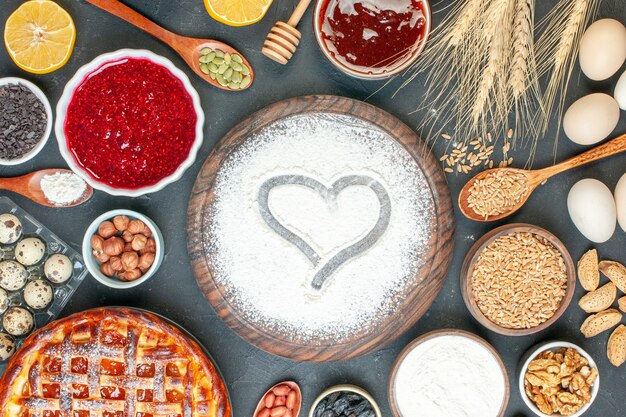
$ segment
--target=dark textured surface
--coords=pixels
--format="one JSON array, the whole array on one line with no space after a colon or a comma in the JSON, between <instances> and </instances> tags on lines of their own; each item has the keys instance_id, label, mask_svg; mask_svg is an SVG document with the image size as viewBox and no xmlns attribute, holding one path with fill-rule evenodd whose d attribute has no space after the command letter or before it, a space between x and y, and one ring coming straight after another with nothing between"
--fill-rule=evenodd
<instances>
[{"instance_id":1,"label":"dark textured surface","mask_svg":"<svg viewBox=\"0 0 626 417\"><path fill-rule=\"evenodd\" d=\"M464 255L474 241L488 230L506 222L529 222L548 229L564 242L576 261L591 245L575 228L567 213L566 196L572 185L581 178L596 178L613 188L626 169L626 154L591 164L553 179L536 191L524 208L509 219L491 224L472 223L457 215L456 247L447 281L436 302L418 324L385 349L358 359L336 364L296 363L274 357L257 349L240 339L220 321L199 291L188 262L185 233L187 202L195 176L212 147L240 119L269 104L288 97L310 94L334 94L366 99L385 83L354 80L335 70L322 56L312 35L310 11L305 14L301 28L304 37L301 46L289 65L281 67L265 58L259 53L264 36L277 19L286 19L293 8L293 1L276 0L265 19L255 25L242 28L231 28L213 21L206 13L201 0L131 0L127 3L173 30L186 35L217 38L229 42L248 57L256 72L255 86L242 93L229 93L215 89L197 78L172 51L156 40L112 16L78 0L58 0L75 18L78 34L74 54L64 68L48 75L36 76L21 71L11 62L4 48L0 46L0 76L21 76L36 83L49 97L54 108L65 84L77 69L100 54L122 48L146 48L167 57L187 73L200 93L206 116L205 140L196 162L182 180L158 193L131 200L96 192L92 200L84 206L65 210L44 208L11 194L13 199L75 248L79 249L85 229L96 216L109 209L128 208L144 212L159 225L166 239L166 258L157 276L146 284L132 290L118 291L106 288L87 278L65 310L64 314L102 305L127 305L147 308L181 323L207 347L222 370L233 399L235 416L250 416L259 398L274 382L293 378L302 385L304 402L301 415L305 416L314 397L328 385L349 381L368 389L381 405L385 416L390 415L386 392L387 381L393 359L409 341L426 331L448 327L463 328L486 338L502 354L511 378L511 400L506 416L531 415L523 404L517 389L517 363L525 351L534 344L548 339L563 339L582 345L598 361L602 387L598 400L586 415L592 417L624 416L626 412L626 367L616 369L607 362L605 353L609 332L585 341L578 330L585 316L574 302L555 326L536 335L518 338L499 336L481 327L470 315L464 305L459 291L459 272ZM397 80L367 100L395 115L412 127L419 124L420 114L408 114L420 104L423 91L423 77L392 98L392 94L401 82ZM20 166L0 168L0 176L20 175L34 169L65 166L53 137L38 157ZM619 74L605 82L590 82L575 68L566 104L594 91L612 92ZM626 261L626 233L618 229L610 241L597 246L601 257ZM535 162L537 168L553 163L553 139L556 133L555 125L540 145ZM626 23L626 4L621 0L604 0L597 17L614 17ZM561 138L555 159L562 160L585 149ZM0 8L1 25L22 0L8 0ZM466 176L449 176L454 200ZM555 2L538 0L539 18ZM521 149L510 153L522 165L528 150ZM624 114L615 134L626 132L626 118ZM578 300L584 291L578 287L574 299ZM435 155L441 155L442 147L435 147ZM442 13L435 13L436 22L441 21ZM445 0L436 10L450 3Z\"/></svg>"}]
</instances>

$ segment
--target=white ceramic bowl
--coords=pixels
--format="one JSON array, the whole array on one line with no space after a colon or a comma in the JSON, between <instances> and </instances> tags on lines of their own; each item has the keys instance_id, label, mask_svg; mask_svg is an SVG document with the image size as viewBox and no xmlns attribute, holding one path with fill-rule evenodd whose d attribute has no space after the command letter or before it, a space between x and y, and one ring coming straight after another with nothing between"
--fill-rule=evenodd
<instances>
[{"instance_id":1,"label":"white ceramic bowl","mask_svg":"<svg viewBox=\"0 0 626 417\"><path fill-rule=\"evenodd\" d=\"M109 287L119 289L127 289L137 286L150 279L156 272L162 263L164 256L164 239L162 233L153 221L143 214L134 211L123 209L118 209L104 213L95 219L86 230L82 246L82 252L86 267L91 275L99 282ZM156 246L155 260L149 270L138 279L133 281L127 282L122 281L114 277L108 277L101 273L99 268L100 264L95 258L92 252L91 243L91 237L97 233L99 225L106 220L110 220L119 215L127 215L131 220L136 219L143 221L153 232L152 236L155 240Z\"/></svg>"},{"instance_id":2,"label":"white ceramic bowl","mask_svg":"<svg viewBox=\"0 0 626 417\"><path fill-rule=\"evenodd\" d=\"M316 398L311 407L308 416L310 417L314 417L315 409L320 402L326 397L331 394L338 392L350 392L358 394L367 400L371 404L374 411L376 417L382 417L382 413L378 405L372 396L368 392L361 388L357 386L349 384L341 384L330 387L325 390Z\"/></svg>"},{"instance_id":3,"label":"white ceramic bowl","mask_svg":"<svg viewBox=\"0 0 626 417\"><path fill-rule=\"evenodd\" d=\"M429 1L425 0L419 0L425 13L425 24L424 37L416 48L406 57L394 65L373 73L367 73L353 69L338 60L329 50L322 36L322 23L320 18L322 7L328 0L317 0L313 15L313 27L318 46L327 60L340 70L345 73L356 78L368 80L378 80L388 78L404 71L411 67L419 57L427 44L431 30L431 21L432 19Z\"/></svg>"},{"instance_id":4,"label":"white ceramic bowl","mask_svg":"<svg viewBox=\"0 0 626 417\"><path fill-rule=\"evenodd\" d=\"M0 159L0 165L17 165L28 161L36 156L44 147L47 142L51 132L53 123L53 116L51 107L48 99L41 89L31 82L22 78L12 77L6 77L4 78L0 78L0 86L12 84L20 84L26 87L33 92L38 99L42 102L47 116L47 121L46 128L42 137L35 147L25 154L22 157L10 160Z\"/></svg>"},{"instance_id":5,"label":"white ceramic bowl","mask_svg":"<svg viewBox=\"0 0 626 417\"><path fill-rule=\"evenodd\" d=\"M540 353L549 350L553 350L561 348L573 348L589 362L590 367L597 369L597 365L591 356L585 351L577 345L563 341L553 341L534 346L523 356L520 362L521 366L518 382L520 394L524 402L531 411L536 415L540 417L554 417L559 415L549 415L542 413L525 393L524 384L524 378L530 362ZM584 406L577 412L569 417L578 417L583 415L591 406L597 397L600 386L600 376L599 374L591 389L591 401Z\"/></svg>"},{"instance_id":6,"label":"white ceramic bowl","mask_svg":"<svg viewBox=\"0 0 626 417\"><path fill-rule=\"evenodd\" d=\"M192 85L188 77L169 60L146 50L122 49L117 51L101 55L79 69L66 85L63 93L57 105L56 114L55 132L61 154L71 169L79 175L94 188L114 195L134 197L159 191L167 185L180 179L184 173L194 162L198 151L203 141L204 114L200 102L199 95ZM119 60L126 57L133 57L144 58L165 67L182 82L185 88L192 99L197 118L195 140L186 159L181 164L174 173L155 184L137 189L128 189L114 188L100 182L91 177L75 160L67 146L67 140L64 127L68 107L76 89L83 81L86 76L106 62Z\"/></svg>"}]
</instances>

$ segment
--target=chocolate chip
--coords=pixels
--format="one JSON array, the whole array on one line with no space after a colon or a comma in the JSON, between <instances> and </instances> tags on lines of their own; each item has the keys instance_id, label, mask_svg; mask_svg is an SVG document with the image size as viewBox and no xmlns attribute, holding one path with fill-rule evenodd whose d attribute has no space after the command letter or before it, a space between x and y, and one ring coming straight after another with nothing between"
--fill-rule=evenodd
<instances>
[{"instance_id":1,"label":"chocolate chip","mask_svg":"<svg viewBox=\"0 0 626 417\"><path fill-rule=\"evenodd\" d=\"M47 116L43 104L31 90L21 84L0 85L0 159L10 160L20 158L34 148L42 140L47 124Z\"/></svg>"}]
</instances>

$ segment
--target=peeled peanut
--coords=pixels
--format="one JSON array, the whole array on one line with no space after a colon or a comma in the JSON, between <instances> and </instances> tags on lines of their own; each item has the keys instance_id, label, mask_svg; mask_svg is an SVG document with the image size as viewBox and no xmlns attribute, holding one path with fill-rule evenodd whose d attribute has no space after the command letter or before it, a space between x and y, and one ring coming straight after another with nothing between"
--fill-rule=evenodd
<instances>
[{"instance_id":1,"label":"peeled peanut","mask_svg":"<svg viewBox=\"0 0 626 417\"><path fill-rule=\"evenodd\" d=\"M271 391L277 396L285 396L289 394L290 388L286 385L280 385L276 387Z\"/></svg>"},{"instance_id":2,"label":"peeled peanut","mask_svg":"<svg viewBox=\"0 0 626 417\"><path fill-rule=\"evenodd\" d=\"M270 413L271 417L283 417L288 410L285 406L280 406L272 409Z\"/></svg>"},{"instance_id":3,"label":"peeled peanut","mask_svg":"<svg viewBox=\"0 0 626 417\"><path fill-rule=\"evenodd\" d=\"M296 404L297 398L296 392L297 391L293 390L287 395L286 405L289 410L293 410Z\"/></svg>"},{"instance_id":4,"label":"peeled peanut","mask_svg":"<svg viewBox=\"0 0 626 417\"><path fill-rule=\"evenodd\" d=\"M269 417L271 412L270 408L266 408L259 412L260 413L256 416L259 417Z\"/></svg>"},{"instance_id":5,"label":"peeled peanut","mask_svg":"<svg viewBox=\"0 0 626 417\"><path fill-rule=\"evenodd\" d=\"M265 396L265 400L264 403L266 408L270 409L273 407L275 399L275 395L271 392Z\"/></svg>"},{"instance_id":6,"label":"peeled peanut","mask_svg":"<svg viewBox=\"0 0 626 417\"><path fill-rule=\"evenodd\" d=\"M278 396L275 401L274 404L275 407L280 406L282 406L286 404L286 397L284 396Z\"/></svg>"}]
</instances>

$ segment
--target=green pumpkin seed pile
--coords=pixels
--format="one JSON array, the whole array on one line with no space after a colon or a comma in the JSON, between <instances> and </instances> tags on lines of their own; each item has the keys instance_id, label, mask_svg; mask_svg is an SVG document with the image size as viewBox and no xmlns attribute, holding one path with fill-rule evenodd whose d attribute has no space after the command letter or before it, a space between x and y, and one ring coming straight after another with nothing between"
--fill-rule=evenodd
<instances>
[{"instance_id":1,"label":"green pumpkin seed pile","mask_svg":"<svg viewBox=\"0 0 626 417\"><path fill-rule=\"evenodd\" d=\"M243 89L249 86L251 82L250 69L247 65L243 63L242 57L236 54L231 54L218 49L204 48L200 51L201 56L199 57L200 68L203 73L209 75L212 80L216 80L221 86L236 90Z\"/></svg>"}]
</instances>

